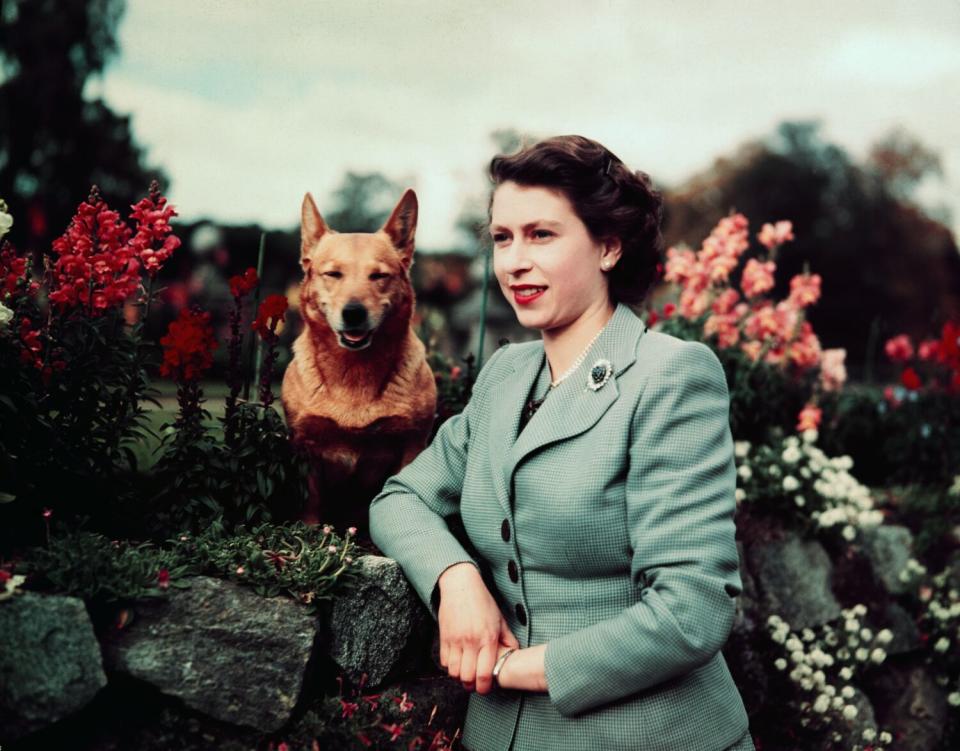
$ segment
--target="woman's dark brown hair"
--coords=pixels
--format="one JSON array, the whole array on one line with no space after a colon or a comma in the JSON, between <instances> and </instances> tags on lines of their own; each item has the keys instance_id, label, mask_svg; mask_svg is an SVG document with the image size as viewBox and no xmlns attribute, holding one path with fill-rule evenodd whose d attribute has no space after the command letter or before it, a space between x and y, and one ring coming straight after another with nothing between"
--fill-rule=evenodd
<instances>
[{"instance_id":1,"label":"woman's dark brown hair","mask_svg":"<svg viewBox=\"0 0 960 751\"><path fill-rule=\"evenodd\" d=\"M488 209L488 223L491 219L493 192L502 182L511 181L529 187L538 186L562 191L575 211L596 243L617 236L622 246L621 257L608 274L611 301L641 306L658 279L663 257L663 240L660 227L663 213L662 194L653 188L649 175L642 171L632 171L603 145L579 135L564 135L546 139L510 155L498 155L490 161L489 175L493 183Z\"/></svg>"}]
</instances>

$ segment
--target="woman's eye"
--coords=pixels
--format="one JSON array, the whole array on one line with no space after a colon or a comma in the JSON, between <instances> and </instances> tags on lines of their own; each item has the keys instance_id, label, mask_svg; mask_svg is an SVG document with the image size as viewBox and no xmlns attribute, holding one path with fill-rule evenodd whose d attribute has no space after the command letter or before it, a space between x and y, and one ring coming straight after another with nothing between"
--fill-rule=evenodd
<instances>
[{"instance_id":1,"label":"woman's eye","mask_svg":"<svg viewBox=\"0 0 960 751\"><path fill-rule=\"evenodd\" d=\"M342 273L338 271L328 271L323 273L325 274L323 275L335 278L340 278L342 275Z\"/></svg>"},{"instance_id":2,"label":"woman's eye","mask_svg":"<svg viewBox=\"0 0 960 751\"><path fill-rule=\"evenodd\" d=\"M492 236L492 239L494 243L498 243L504 239L505 235L502 233L497 233Z\"/></svg>"},{"instance_id":3,"label":"woman's eye","mask_svg":"<svg viewBox=\"0 0 960 751\"><path fill-rule=\"evenodd\" d=\"M535 230L534 233L536 235L545 236L549 236L553 234L553 233L547 230L541 230Z\"/></svg>"}]
</instances>

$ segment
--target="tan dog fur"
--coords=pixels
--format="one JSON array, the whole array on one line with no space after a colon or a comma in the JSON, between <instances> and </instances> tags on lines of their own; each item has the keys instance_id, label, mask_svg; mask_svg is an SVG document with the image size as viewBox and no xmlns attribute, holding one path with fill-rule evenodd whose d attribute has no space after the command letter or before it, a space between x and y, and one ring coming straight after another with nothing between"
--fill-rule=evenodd
<instances>
[{"instance_id":1,"label":"tan dog fur","mask_svg":"<svg viewBox=\"0 0 960 751\"><path fill-rule=\"evenodd\" d=\"M413 460L426 445L435 418L437 389L433 373L426 360L424 346L410 324L416 300L409 273L413 260L418 204L414 190L407 189L385 224L375 233L340 233L327 227L309 192L305 195L302 205L300 313L305 326L293 345L293 357L284 375L281 398L294 444L306 450L310 464L309 497L301 519L308 523L332 523L341 533L350 524L366 530L368 502L381 490L386 478ZM345 312L357 320L364 315L373 335L366 348L353 350L339 333L346 327Z\"/></svg>"}]
</instances>

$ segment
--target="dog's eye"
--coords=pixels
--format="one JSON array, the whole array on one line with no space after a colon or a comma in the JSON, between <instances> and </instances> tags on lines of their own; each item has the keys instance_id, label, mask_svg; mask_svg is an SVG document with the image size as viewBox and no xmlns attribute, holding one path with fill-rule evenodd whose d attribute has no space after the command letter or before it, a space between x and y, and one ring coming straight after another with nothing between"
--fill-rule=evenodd
<instances>
[{"instance_id":1,"label":"dog's eye","mask_svg":"<svg viewBox=\"0 0 960 751\"><path fill-rule=\"evenodd\" d=\"M371 273L369 278L372 280L377 280L389 277L390 275L386 273L379 272Z\"/></svg>"},{"instance_id":2,"label":"dog's eye","mask_svg":"<svg viewBox=\"0 0 960 751\"><path fill-rule=\"evenodd\" d=\"M342 273L338 271L328 271L323 273L325 274L323 275L335 278L340 278L342 275Z\"/></svg>"}]
</instances>

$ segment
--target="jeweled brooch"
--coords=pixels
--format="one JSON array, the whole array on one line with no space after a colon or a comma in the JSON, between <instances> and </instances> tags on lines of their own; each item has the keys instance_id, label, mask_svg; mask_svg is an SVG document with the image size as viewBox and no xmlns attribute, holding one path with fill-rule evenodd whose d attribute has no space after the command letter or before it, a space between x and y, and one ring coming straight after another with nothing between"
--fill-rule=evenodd
<instances>
[{"instance_id":1,"label":"jeweled brooch","mask_svg":"<svg viewBox=\"0 0 960 751\"><path fill-rule=\"evenodd\" d=\"M611 362L606 359L599 359L591 367L587 380L587 386L591 389L595 391L602 387L610 378L613 372L613 368Z\"/></svg>"}]
</instances>

